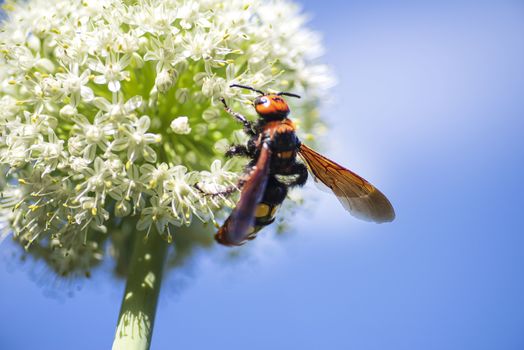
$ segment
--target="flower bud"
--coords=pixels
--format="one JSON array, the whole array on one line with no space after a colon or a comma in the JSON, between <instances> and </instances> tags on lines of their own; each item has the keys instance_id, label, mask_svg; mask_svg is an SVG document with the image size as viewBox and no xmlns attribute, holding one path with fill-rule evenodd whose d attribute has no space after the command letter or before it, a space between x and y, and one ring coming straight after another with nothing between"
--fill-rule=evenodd
<instances>
[{"instance_id":1,"label":"flower bud","mask_svg":"<svg viewBox=\"0 0 524 350\"><path fill-rule=\"evenodd\" d=\"M59 114L62 118L70 118L76 115L77 114L77 110L74 106L70 105L66 105L60 109Z\"/></svg>"},{"instance_id":2,"label":"flower bud","mask_svg":"<svg viewBox=\"0 0 524 350\"><path fill-rule=\"evenodd\" d=\"M157 88L160 93L165 93L170 89L173 84L173 80L171 75L168 70L164 69L157 74L155 81L155 84Z\"/></svg>"},{"instance_id":3,"label":"flower bud","mask_svg":"<svg viewBox=\"0 0 524 350\"><path fill-rule=\"evenodd\" d=\"M173 132L177 134L188 134L192 131L189 125L188 118L187 116L176 117L171 123L170 126Z\"/></svg>"}]
</instances>

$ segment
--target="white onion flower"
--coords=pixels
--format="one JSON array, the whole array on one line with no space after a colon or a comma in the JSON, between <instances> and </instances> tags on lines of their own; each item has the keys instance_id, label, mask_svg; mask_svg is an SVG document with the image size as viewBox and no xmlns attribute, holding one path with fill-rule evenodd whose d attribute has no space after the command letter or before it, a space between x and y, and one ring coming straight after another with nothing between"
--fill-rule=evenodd
<instances>
[{"instance_id":1,"label":"white onion flower","mask_svg":"<svg viewBox=\"0 0 524 350\"><path fill-rule=\"evenodd\" d=\"M9 232L30 251L33 245L49 252L47 260L61 274L88 269L102 258L102 242L125 226L129 226L176 240L178 227L190 225L194 219L213 222L222 209L233 205L235 199L224 196L205 196L197 188L197 184L209 191L217 191L235 185L243 167L237 162L223 162L223 149L238 140L240 126L222 111L219 98L224 97L248 115L253 113L244 104L255 96L250 92L227 88L233 83L252 85L260 89L289 90L305 95L303 100L293 102L293 109L305 132L313 131L318 122L314 108L331 79L324 66L314 62L321 50L318 36L304 28L305 18L294 3L283 0L147 0L125 2L118 0L31 0L6 4L7 14L0 33L0 167L2 171L0 211L0 239ZM58 263L58 255L68 251L68 263ZM88 254L92 257L76 258Z\"/></svg>"}]
</instances>

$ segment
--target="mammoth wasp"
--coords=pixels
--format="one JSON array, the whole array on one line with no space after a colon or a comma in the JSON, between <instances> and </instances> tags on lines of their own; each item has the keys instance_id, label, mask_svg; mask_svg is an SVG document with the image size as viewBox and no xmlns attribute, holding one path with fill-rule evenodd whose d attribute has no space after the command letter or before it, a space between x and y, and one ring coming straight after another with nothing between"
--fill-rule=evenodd
<instances>
[{"instance_id":1,"label":"mammoth wasp","mask_svg":"<svg viewBox=\"0 0 524 350\"><path fill-rule=\"evenodd\" d=\"M237 185L241 191L238 203L214 237L219 243L229 246L237 246L255 238L258 231L274 221L276 212L285 199L289 188L304 185L308 177L308 170L312 174L315 180L323 183L335 194L346 210L359 219L380 223L392 221L395 216L393 207L384 194L360 176L313 150L300 141L295 132L295 125L288 117L290 109L283 96L300 98L300 96L289 92L267 93L245 85L234 84L229 87L248 89L259 94L252 103L259 117L255 123L249 121L242 115L229 108L225 100L221 99L226 112L243 124L244 131L250 138L247 145L234 145L226 152L226 156L244 156L250 159L246 172ZM304 162L297 162L297 154ZM293 179L282 182L282 177Z\"/></svg>"}]
</instances>

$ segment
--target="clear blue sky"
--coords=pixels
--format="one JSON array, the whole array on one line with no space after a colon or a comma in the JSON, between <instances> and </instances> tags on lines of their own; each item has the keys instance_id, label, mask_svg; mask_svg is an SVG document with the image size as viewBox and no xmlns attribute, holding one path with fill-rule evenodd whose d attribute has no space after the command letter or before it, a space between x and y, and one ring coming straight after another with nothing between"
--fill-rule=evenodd
<instances>
[{"instance_id":1,"label":"clear blue sky","mask_svg":"<svg viewBox=\"0 0 524 350\"><path fill-rule=\"evenodd\" d=\"M296 231L279 240L262 234L236 264L227 263L222 248L199 256L191 267L165 278L152 349L357 349L361 350L454 349L524 349L524 136L524 3L520 1L328 1L302 0L305 10L313 15L311 26L325 34L326 60L335 70L339 83L332 103L323 110L332 127L326 153L372 181L390 197L397 210L397 221L384 226L360 222L347 215L335 199L309 185L305 192L314 199L294 217ZM39 267L21 268L3 259L0 268L0 349L107 349L111 344L124 283L113 281L105 269L95 271L94 278L71 297L48 297L49 290L37 285L50 276Z\"/></svg>"}]
</instances>

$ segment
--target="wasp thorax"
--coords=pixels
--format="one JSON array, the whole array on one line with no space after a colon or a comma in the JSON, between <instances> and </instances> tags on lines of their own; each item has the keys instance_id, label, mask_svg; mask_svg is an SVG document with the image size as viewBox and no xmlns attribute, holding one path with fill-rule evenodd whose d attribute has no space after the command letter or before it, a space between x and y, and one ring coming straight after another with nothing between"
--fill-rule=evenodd
<instances>
[{"instance_id":1,"label":"wasp thorax","mask_svg":"<svg viewBox=\"0 0 524 350\"><path fill-rule=\"evenodd\" d=\"M275 94L270 94L268 95L260 96L255 99L254 104L256 111L262 118L267 119L273 120L277 119L282 119L286 118L290 111L287 103L282 97Z\"/></svg>"}]
</instances>

